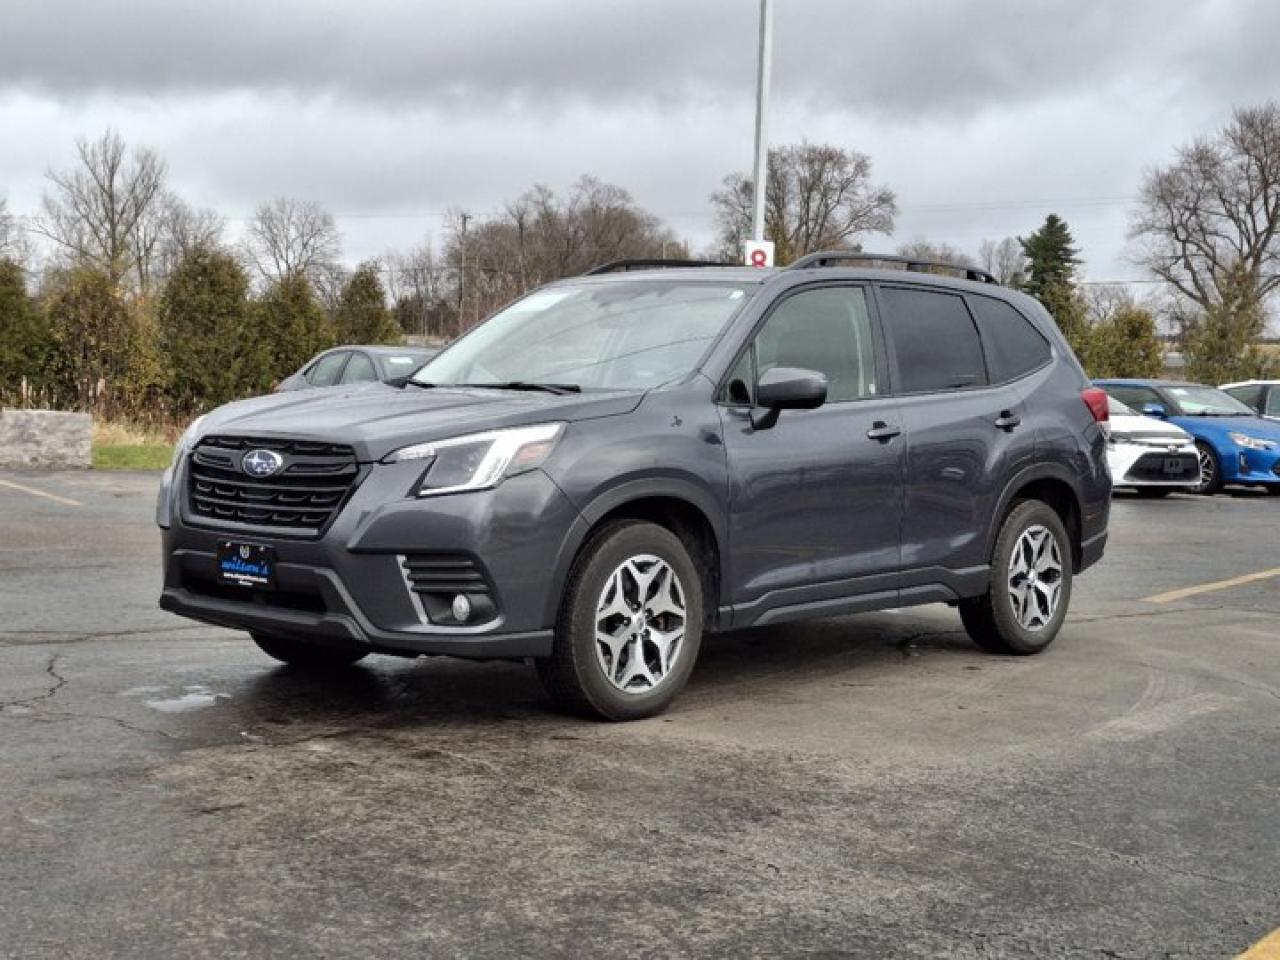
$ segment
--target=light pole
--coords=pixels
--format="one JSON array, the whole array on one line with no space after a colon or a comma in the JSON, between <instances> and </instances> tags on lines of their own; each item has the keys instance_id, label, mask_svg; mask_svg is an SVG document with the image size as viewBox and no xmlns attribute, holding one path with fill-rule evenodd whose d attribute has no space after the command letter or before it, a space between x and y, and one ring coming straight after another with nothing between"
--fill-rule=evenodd
<instances>
[{"instance_id":1,"label":"light pole","mask_svg":"<svg viewBox=\"0 0 1280 960\"><path fill-rule=\"evenodd\" d=\"M772 18L772 0L761 0L755 128L755 158L753 184L754 190L752 228L753 241L760 242L765 239L765 214L766 184L768 172L767 109L771 70Z\"/></svg>"}]
</instances>

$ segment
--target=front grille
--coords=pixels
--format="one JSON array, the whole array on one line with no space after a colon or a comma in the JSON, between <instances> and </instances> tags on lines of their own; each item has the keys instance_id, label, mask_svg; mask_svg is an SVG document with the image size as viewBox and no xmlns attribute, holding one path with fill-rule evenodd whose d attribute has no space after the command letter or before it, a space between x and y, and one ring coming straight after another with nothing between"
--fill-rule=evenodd
<instances>
[{"instance_id":1,"label":"front grille","mask_svg":"<svg viewBox=\"0 0 1280 960\"><path fill-rule=\"evenodd\" d=\"M297 535L316 536L325 530L351 493L361 473L354 451L350 446L295 440L268 440L242 437L210 436L202 439L191 454L187 489L189 516L199 524L237 530L246 528L277 530ZM250 450L272 451L284 460L277 473L264 479L247 474L241 461Z\"/></svg>"},{"instance_id":2,"label":"front grille","mask_svg":"<svg viewBox=\"0 0 1280 960\"><path fill-rule=\"evenodd\" d=\"M1147 453L1138 458L1126 473L1124 479L1134 481L1177 483L1196 481L1199 477L1198 458L1192 453ZM1171 474L1164 472L1164 463L1165 459L1176 459L1182 461L1183 469L1180 473Z\"/></svg>"}]
</instances>

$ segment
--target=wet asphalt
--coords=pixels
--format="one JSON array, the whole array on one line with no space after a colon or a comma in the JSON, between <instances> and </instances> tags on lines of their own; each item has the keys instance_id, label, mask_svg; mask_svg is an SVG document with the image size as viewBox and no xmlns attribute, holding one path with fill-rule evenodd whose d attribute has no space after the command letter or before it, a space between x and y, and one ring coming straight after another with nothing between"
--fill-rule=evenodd
<instances>
[{"instance_id":1,"label":"wet asphalt","mask_svg":"<svg viewBox=\"0 0 1280 960\"><path fill-rule=\"evenodd\" d=\"M1108 557L1078 581L1069 625L1047 654L1027 659L985 655L969 645L948 607L928 607L710 637L690 687L667 716L628 725L589 724L554 713L527 665L374 658L338 680L300 676L265 659L244 635L185 622L158 610L159 540L151 520L155 474L0 474L5 480L76 502L56 503L0 484L0 957L505 957L1228 958L1280 925L1280 576L1157 604L1146 596L1280 568L1280 498L1251 495L1116 501Z\"/></svg>"}]
</instances>

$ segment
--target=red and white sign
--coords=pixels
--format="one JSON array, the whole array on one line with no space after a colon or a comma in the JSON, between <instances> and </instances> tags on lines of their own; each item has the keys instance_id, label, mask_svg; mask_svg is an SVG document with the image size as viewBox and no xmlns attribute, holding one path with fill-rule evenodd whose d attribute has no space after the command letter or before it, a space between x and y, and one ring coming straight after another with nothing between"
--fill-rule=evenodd
<instances>
[{"instance_id":1,"label":"red and white sign","mask_svg":"<svg viewBox=\"0 0 1280 960\"><path fill-rule=\"evenodd\" d=\"M744 255L744 263L748 266L761 268L772 267L774 263L774 243L770 241L749 241L745 244Z\"/></svg>"}]
</instances>

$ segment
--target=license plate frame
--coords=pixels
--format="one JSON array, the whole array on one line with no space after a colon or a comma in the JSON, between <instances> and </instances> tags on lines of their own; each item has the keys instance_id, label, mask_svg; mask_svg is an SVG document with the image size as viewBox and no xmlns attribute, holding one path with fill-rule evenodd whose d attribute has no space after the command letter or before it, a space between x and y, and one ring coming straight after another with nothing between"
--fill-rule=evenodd
<instances>
[{"instance_id":1,"label":"license plate frame","mask_svg":"<svg viewBox=\"0 0 1280 960\"><path fill-rule=\"evenodd\" d=\"M219 542L216 561L219 581L225 585L261 590L274 590L276 586L276 552L273 546L238 541L224 540Z\"/></svg>"}]
</instances>

